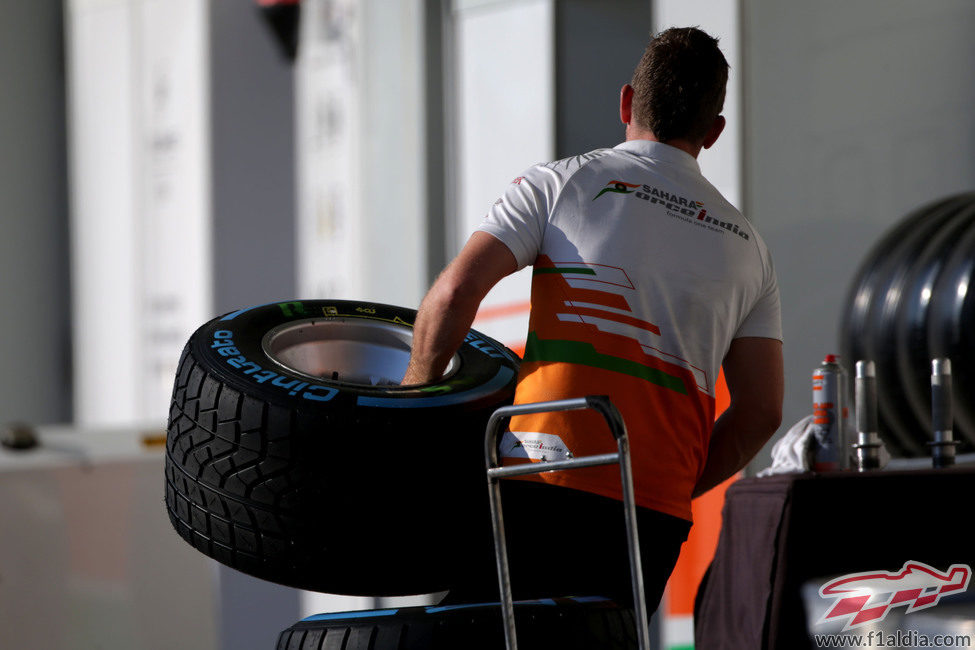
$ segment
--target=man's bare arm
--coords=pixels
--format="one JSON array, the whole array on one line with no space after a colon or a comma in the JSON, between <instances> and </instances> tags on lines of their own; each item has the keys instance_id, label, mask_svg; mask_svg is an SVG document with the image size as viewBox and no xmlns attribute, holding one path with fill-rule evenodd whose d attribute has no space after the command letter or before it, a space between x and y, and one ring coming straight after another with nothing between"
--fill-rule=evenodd
<instances>
[{"instance_id":1,"label":"man's bare arm","mask_svg":"<svg viewBox=\"0 0 975 650\"><path fill-rule=\"evenodd\" d=\"M406 374L402 381L403 385L429 383L442 375L451 356L456 352L470 328L480 303L491 288L502 278L518 269L516 259L506 245L492 235L479 231L473 234L461 252L440 275L421 303L414 326L412 354Z\"/></svg>"},{"instance_id":2,"label":"man's bare arm","mask_svg":"<svg viewBox=\"0 0 975 650\"><path fill-rule=\"evenodd\" d=\"M711 489L743 468L755 455L776 431L781 423L784 388L782 346L781 341L766 338L746 337L733 340L723 363L724 372L732 403L716 422L711 437L705 467L693 493L695 497Z\"/></svg>"}]
</instances>

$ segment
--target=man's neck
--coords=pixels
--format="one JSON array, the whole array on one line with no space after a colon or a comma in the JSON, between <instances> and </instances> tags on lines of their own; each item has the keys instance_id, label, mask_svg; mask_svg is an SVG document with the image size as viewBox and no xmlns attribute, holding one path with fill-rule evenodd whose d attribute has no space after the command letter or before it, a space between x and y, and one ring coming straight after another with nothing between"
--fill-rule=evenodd
<instances>
[{"instance_id":1,"label":"man's neck","mask_svg":"<svg viewBox=\"0 0 975 650\"><path fill-rule=\"evenodd\" d=\"M696 159L699 155L702 148L701 144L696 145L684 139L678 138L665 141L660 141L651 131L638 127L632 122L626 126L626 140L647 140L664 144L677 148L687 153Z\"/></svg>"}]
</instances>

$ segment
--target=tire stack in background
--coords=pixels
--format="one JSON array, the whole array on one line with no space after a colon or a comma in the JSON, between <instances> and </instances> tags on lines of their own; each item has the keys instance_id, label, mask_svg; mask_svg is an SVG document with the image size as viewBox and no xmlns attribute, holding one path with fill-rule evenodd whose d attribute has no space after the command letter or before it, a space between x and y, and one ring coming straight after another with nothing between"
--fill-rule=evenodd
<instances>
[{"instance_id":1,"label":"tire stack in background","mask_svg":"<svg viewBox=\"0 0 975 650\"><path fill-rule=\"evenodd\" d=\"M841 353L851 377L856 360L873 360L876 365L880 436L893 456L916 457L931 455L927 444L931 439L931 359L950 358L953 371L954 438L960 441L959 452L971 451L975 445L975 325L975 291L969 291L975 272L975 192L942 199L912 212L881 238L865 259L855 277L845 306L840 338Z\"/></svg>"}]
</instances>

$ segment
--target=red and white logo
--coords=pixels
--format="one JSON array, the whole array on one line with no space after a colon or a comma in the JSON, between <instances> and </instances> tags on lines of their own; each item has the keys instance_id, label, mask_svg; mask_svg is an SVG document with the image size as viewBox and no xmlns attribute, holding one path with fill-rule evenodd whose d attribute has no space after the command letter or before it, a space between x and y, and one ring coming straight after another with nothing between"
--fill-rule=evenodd
<instances>
[{"instance_id":1,"label":"red and white logo","mask_svg":"<svg viewBox=\"0 0 975 650\"><path fill-rule=\"evenodd\" d=\"M846 620L843 631L869 623L883 620L893 607L906 605L909 613L937 605L942 596L963 592L967 589L971 575L971 566L962 564L953 564L944 573L922 562L908 561L898 572L872 571L845 575L823 585L818 592L823 599L838 598L817 623Z\"/></svg>"}]
</instances>

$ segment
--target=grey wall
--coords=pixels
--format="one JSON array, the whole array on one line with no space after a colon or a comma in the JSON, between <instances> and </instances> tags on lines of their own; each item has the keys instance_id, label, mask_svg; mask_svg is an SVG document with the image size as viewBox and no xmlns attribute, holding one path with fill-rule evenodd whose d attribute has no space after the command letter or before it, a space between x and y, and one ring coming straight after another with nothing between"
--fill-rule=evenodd
<instances>
[{"instance_id":1,"label":"grey wall","mask_svg":"<svg viewBox=\"0 0 975 650\"><path fill-rule=\"evenodd\" d=\"M448 109L445 94L445 87L450 63L445 55L445 23L449 12L448 0L424 0L423 7L424 102L426 107L424 119L425 159L425 199L427 250L425 288L430 286L448 262L447 214L448 210L448 198L444 189L444 179L447 175L446 150L446 117Z\"/></svg>"},{"instance_id":2,"label":"grey wall","mask_svg":"<svg viewBox=\"0 0 975 650\"><path fill-rule=\"evenodd\" d=\"M215 0L211 2L211 102L214 241L214 307L217 314L245 306L292 298L296 289L295 230L294 72L267 24L263 22L256 3L246 0Z\"/></svg>"},{"instance_id":3,"label":"grey wall","mask_svg":"<svg viewBox=\"0 0 975 650\"><path fill-rule=\"evenodd\" d=\"M556 56L556 158L562 158L599 148L614 146L625 139L624 128L619 119L619 93L623 83L628 83L650 37L652 25L651 3L645 0L617 0L611 3L600 0L561 0L555 4Z\"/></svg>"},{"instance_id":4,"label":"grey wall","mask_svg":"<svg viewBox=\"0 0 975 650\"><path fill-rule=\"evenodd\" d=\"M787 387L783 429L811 411L811 371L825 353L837 351L841 308L860 260L885 230L916 207L955 192L975 189L975 83L971 68L975 58L975 5L969 0L941 0L921 3L912 0L820 1L744 0L745 212L762 233L774 254L782 295Z\"/></svg>"},{"instance_id":5,"label":"grey wall","mask_svg":"<svg viewBox=\"0 0 975 650\"><path fill-rule=\"evenodd\" d=\"M33 2L0 2L0 205L0 410L0 423L17 420L39 423L63 422L71 418L70 371L70 301L68 271L68 251L62 2L58 0L37 0Z\"/></svg>"}]
</instances>

